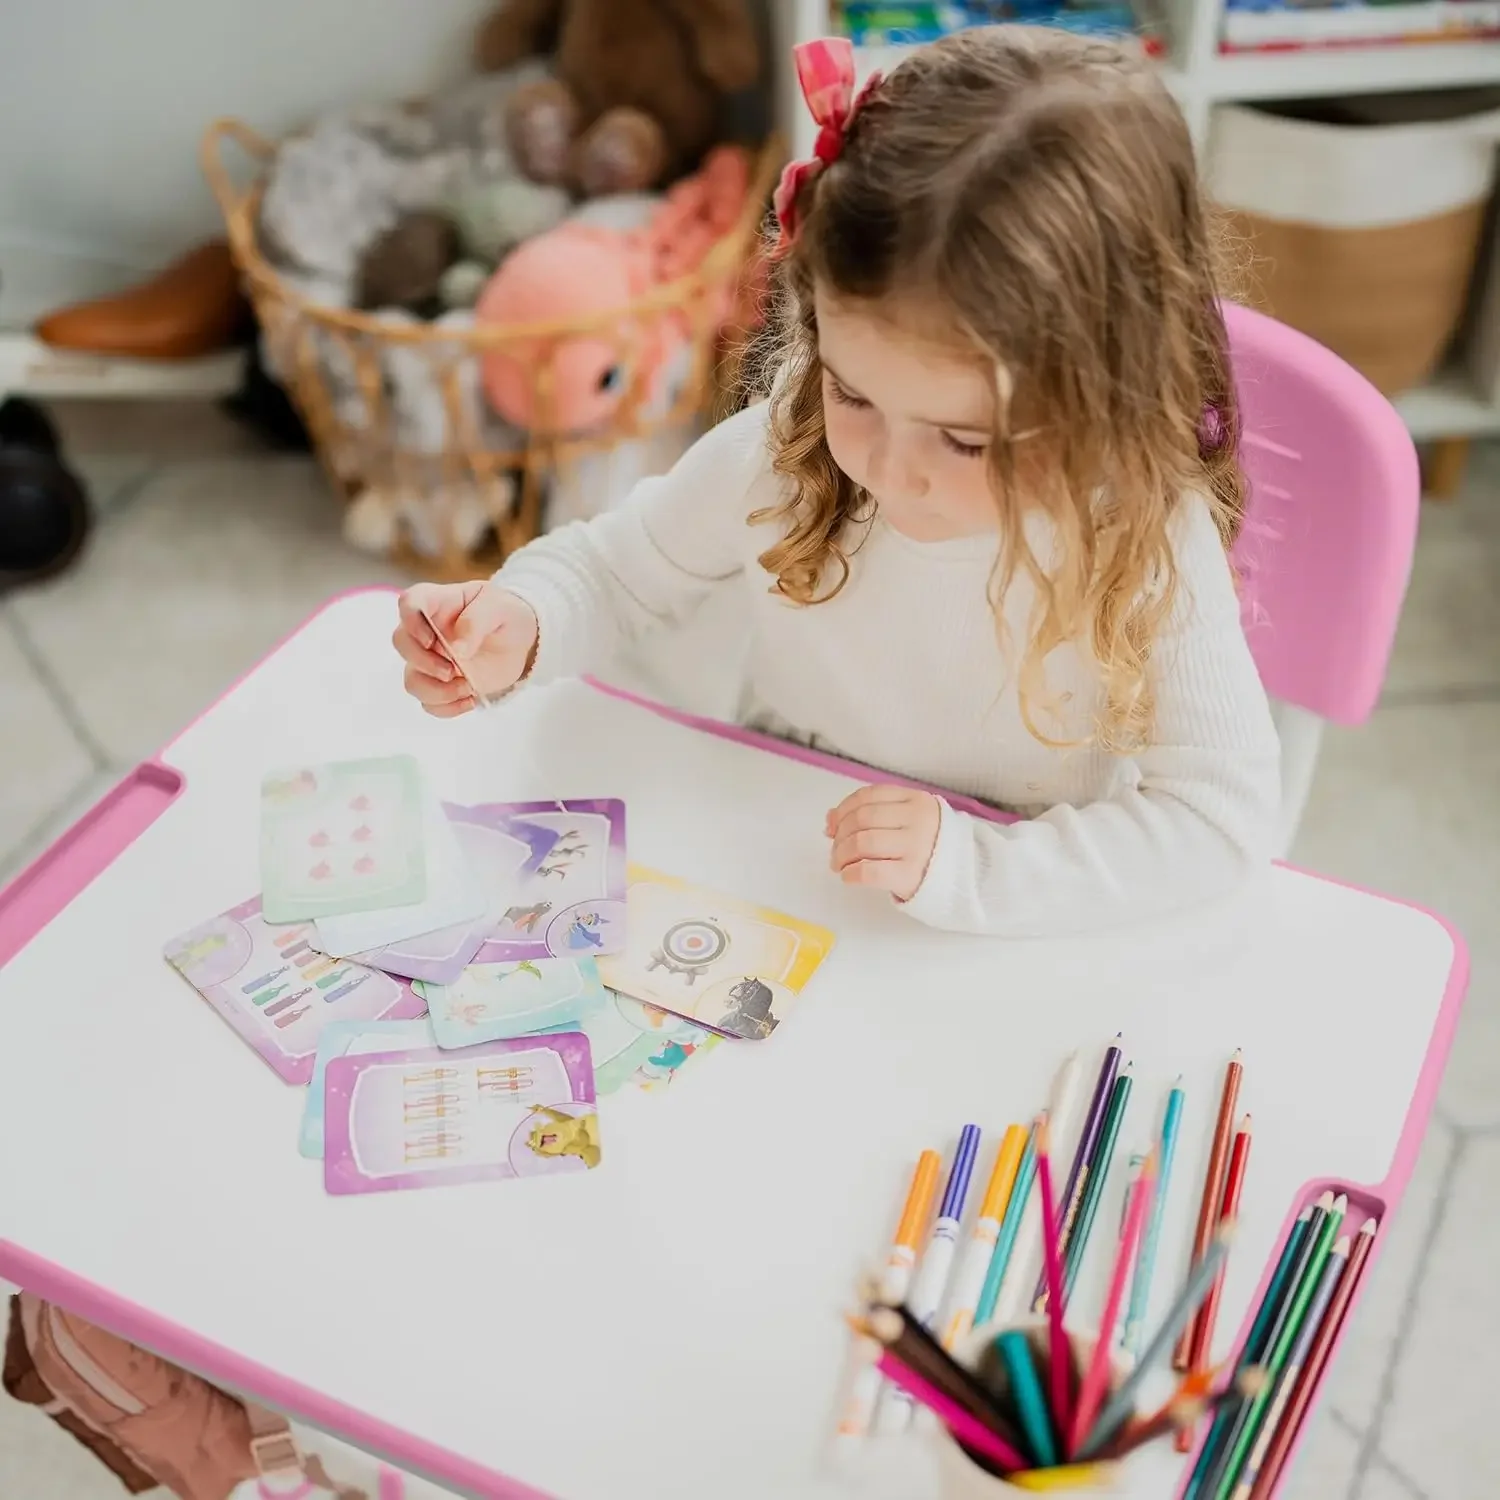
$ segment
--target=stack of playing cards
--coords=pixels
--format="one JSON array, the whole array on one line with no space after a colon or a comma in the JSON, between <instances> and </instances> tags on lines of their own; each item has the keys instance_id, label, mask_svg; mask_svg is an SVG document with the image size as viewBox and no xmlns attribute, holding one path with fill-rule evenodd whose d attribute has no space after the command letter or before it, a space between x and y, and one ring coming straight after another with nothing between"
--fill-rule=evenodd
<instances>
[{"instance_id":1,"label":"stack of playing cards","mask_svg":"<svg viewBox=\"0 0 1500 1500\"><path fill-rule=\"evenodd\" d=\"M328 1191L350 1193L589 1168L600 1158L594 1099L626 1086L659 1090L687 1061L725 1036L768 1038L832 942L826 931L626 865L624 804L608 799L463 806L438 801L412 757L396 756L295 769L267 777L262 786L261 893L170 943L165 956L284 1080L310 1086L300 1145L304 1155L323 1158Z\"/></svg>"}]
</instances>

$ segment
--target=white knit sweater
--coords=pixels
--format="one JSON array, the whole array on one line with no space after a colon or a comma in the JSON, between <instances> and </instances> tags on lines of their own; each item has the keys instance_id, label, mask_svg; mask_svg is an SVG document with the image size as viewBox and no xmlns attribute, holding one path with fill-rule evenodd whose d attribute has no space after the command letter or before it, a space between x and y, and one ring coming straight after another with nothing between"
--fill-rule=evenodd
<instances>
[{"instance_id":1,"label":"white knit sweater","mask_svg":"<svg viewBox=\"0 0 1500 1500\"><path fill-rule=\"evenodd\" d=\"M1020 824L997 825L943 806L939 837L924 882L903 910L933 927L1001 935L1051 934L1147 916L1223 893L1269 857L1279 797L1278 746L1267 702L1243 635L1230 567L1205 503L1181 506L1173 540L1180 582L1174 612L1151 660L1157 715L1152 745L1131 757L1042 746L1025 727L985 590L997 556L994 537L915 543L874 517L851 542L851 577L831 602L802 608L777 597L757 559L775 533L746 519L781 493L768 456L766 407L749 408L704 436L666 477L645 481L619 509L546 535L508 559L498 578L533 607L541 625L534 680L605 670L617 651L659 623L683 620L712 591L748 580L748 664L740 722L1028 815ZM1048 686L1061 702L1061 739L1087 736L1100 698L1097 668L1068 646L1047 659ZM1003 602L1011 638L1024 639L1034 589L1018 576Z\"/></svg>"}]
</instances>

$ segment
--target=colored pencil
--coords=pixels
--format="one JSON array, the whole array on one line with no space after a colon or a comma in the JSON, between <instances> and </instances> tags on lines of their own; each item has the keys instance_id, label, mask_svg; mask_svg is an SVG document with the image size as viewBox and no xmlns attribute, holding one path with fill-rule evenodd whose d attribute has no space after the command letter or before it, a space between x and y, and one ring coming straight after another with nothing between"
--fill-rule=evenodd
<instances>
[{"instance_id":1,"label":"colored pencil","mask_svg":"<svg viewBox=\"0 0 1500 1500\"><path fill-rule=\"evenodd\" d=\"M882 1347L949 1400L962 1407L1020 1453L1025 1446L1011 1412L1003 1407L981 1377L957 1363L905 1308L878 1306L871 1308L861 1327Z\"/></svg>"},{"instance_id":2,"label":"colored pencil","mask_svg":"<svg viewBox=\"0 0 1500 1500\"><path fill-rule=\"evenodd\" d=\"M951 1350L963 1339L974 1325L976 1313L999 1236L1002 1218L1007 1210L1028 1138L1027 1127L1014 1123L1008 1127L1001 1141L969 1243L956 1271L942 1338L943 1345Z\"/></svg>"},{"instance_id":3,"label":"colored pencil","mask_svg":"<svg viewBox=\"0 0 1500 1500\"><path fill-rule=\"evenodd\" d=\"M1020 1330L1006 1330L996 1339L996 1348L1010 1379L1012 1397L1031 1460L1037 1467L1050 1468L1060 1463L1059 1434L1054 1434L1053 1423L1037 1372L1029 1339Z\"/></svg>"},{"instance_id":4,"label":"colored pencil","mask_svg":"<svg viewBox=\"0 0 1500 1500\"><path fill-rule=\"evenodd\" d=\"M1108 1178L1122 1122L1128 1105L1133 1083L1133 1075L1128 1066L1117 1078L1113 1086L1105 1117L1088 1170L1086 1181L1072 1235L1067 1239L1064 1269L1064 1295L1070 1297L1086 1253L1091 1232Z\"/></svg>"},{"instance_id":5,"label":"colored pencil","mask_svg":"<svg viewBox=\"0 0 1500 1500\"><path fill-rule=\"evenodd\" d=\"M1133 1277L1122 1346L1131 1356L1138 1353L1145 1320L1149 1312L1150 1292L1185 1097L1180 1078L1167 1097L1160 1140L1158 1166L1152 1203Z\"/></svg>"},{"instance_id":6,"label":"colored pencil","mask_svg":"<svg viewBox=\"0 0 1500 1500\"><path fill-rule=\"evenodd\" d=\"M1035 1175L1035 1128L1027 1132L1025 1147L1017 1171L974 1315L974 1323L979 1326L988 1323L993 1316L1030 1201Z\"/></svg>"},{"instance_id":7,"label":"colored pencil","mask_svg":"<svg viewBox=\"0 0 1500 1500\"><path fill-rule=\"evenodd\" d=\"M1106 1049L1087 1110L1085 1114L1067 1179L1060 1198L1059 1251L1065 1250L1074 1224L1088 1176L1089 1164L1093 1158L1122 1056L1121 1034L1117 1033L1115 1041ZM1042 1298L1046 1290L1044 1277L1039 1277L1032 1301L1033 1310L1042 1311ZM1060 1135L1055 1138L1059 1147L1064 1143Z\"/></svg>"},{"instance_id":8,"label":"colored pencil","mask_svg":"<svg viewBox=\"0 0 1500 1500\"><path fill-rule=\"evenodd\" d=\"M1075 1455L1097 1414L1108 1387L1112 1366L1114 1333L1129 1273L1144 1224L1146 1208L1154 1187L1156 1168L1155 1153L1146 1159L1130 1194L1125 1227L1118 1244L1115 1262L1092 1356L1081 1385L1067 1446L1068 1456Z\"/></svg>"},{"instance_id":9,"label":"colored pencil","mask_svg":"<svg viewBox=\"0 0 1500 1500\"><path fill-rule=\"evenodd\" d=\"M1237 1219L1253 1136L1251 1115L1246 1114L1234 1139L1226 1172L1222 1207L1220 1213L1221 1219ZM1207 1367L1215 1324L1224 1281L1225 1267L1213 1283L1203 1307L1191 1327L1191 1341L1189 1355L1189 1370L1199 1370ZM1177 1433L1176 1444L1178 1451L1185 1453L1191 1448L1194 1429L1184 1428Z\"/></svg>"},{"instance_id":10,"label":"colored pencil","mask_svg":"<svg viewBox=\"0 0 1500 1500\"><path fill-rule=\"evenodd\" d=\"M1314 1396L1319 1388L1339 1335L1342 1324L1372 1249L1378 1223L1368 1218L1355 1238L1349 1262L1319 1327L1297 1383L1260 1470L1252 1494L1252 1500L1270 1500Z\"/></svg>"},{"instance_id":11,"label":"colored pencil","mask_svg":"<svg viewBox=\"0 0 1500 1500\"><path fill-rule=\"evenodd\" d=\"M1130 1423L1100 1455L1104 1461L1114 1461L1124 1457L1138 1448L1184 1426L1193 1427L1208 1412L1233 1400L1253 1399L1264 1380L1264 1372L1257 1367L1250 1367L1236 1375L1230 1384L1212 1396L1206 1388L1189 1393L1189 1388L1196 1377L1190 1376L1172 1399L1149 1418Z\"/></svg>"},{"instance_id":12,"label":"colored pencil","mask_svg":"<svg viewBox=\"0 0 1500 1500\"><path fill-rule=\"evenodd\" d=\"M1202 1257L1218 1220L1224 1174L1231 1142L1230 1137L1243 1071L1241 1051L1237 1050L1227 1066L1203 1190L1194 1240L1194 1259ZM1188 1368L1193 1324L1179 1341L1174 1356L1174 1367L1180 1370Z\"/></svg>"},{"instance_id":13,"label":"colored pencil","mask_svg":"<svg viewBox=\"0 0 1500 1500\"><path fill-rule=\"evenodd\" d=\"M984 1424L912 1371L887 1350L879 1360L879 1372L910 1399L932 1410L959 1442L1008 1473L1025 1468L1025 1463L1020 1454Z\"/></svg>"},{"instance_id":14,"label":"colored pencil","mask_svg":"<svg viewBox=\"0 0 1500 1500\"><path fill-rule=\"evenodd\" d=\"M1335 1242L1286 1360L1269 1398L1256 1440L1233 1493L1234 1500L1248 1500L1293 1389L1339 1283L1349 1264L1352 1246L1350 1236L1343 1236Z\"/></svg>"},{"instance_id":15,"label":"colored pencil","mask_svg":"<svg viewBox=\"0 0 1500 1500\"><path fill-rule=\"evenodd\" d=\"M1023 1310L1023 1297L1029 1292L1033 1277L1032 1264L1040 1257L1041 1215L1039 1195L1031 1194L1019 1226L1019 1237L1013 1248L1008 1269L1004 1274L993 1316L1003 1327L1012 1325ZM1082 1101L1083 1068L1081 1054L1075 1051L1065 1061L1055 1078L1046 1113L1052 1140L1057 1143L1069 1139L1077 1127Z\"/></svg>"},{"instance_id":16,"label":"colored pencil","mask_svg":"<svg viewBox=\"0 0 1500 1500\"><path fill-rule=\"evenodd\" d=\"M925 1233L934 1200L941 1166L940 1154L933 1150L924 1150L919 1158L891 1247L880 1280L879 1288L882 1299L895 1303L903 1302L909 1289L918 1247ZM848 1403L838 1429L840 1438L860 1438L867 1433L879 1399L881 1380L876 1364L878 1349L867 1339L859 1352L861 1360L850 1389Z\"/></svg>"},{"instance_id":17,"label":"colored pencil","mask_svg":"<svg viewBox=\"0 0 1500 1500\"><path fill-rule=\"evenodd\" d=\"M1320 1226L1304 1271L1278 1320L1279 1326L1273 1337L1264 1364L1271 1381L1254 1400L1241 1407L1224 1445L1213 1475L1213 1486L1203 1491L1218 1500L1229 1500L1258 1431L1273 1385L1285 1364L1308 1306L1315 1292L1335 1237L1347 1210L1347 1198L1335 1198L1333 1209Z\"/></svg>"},{"instance_id":18,"label":"colored pencil","mask_svg":"<svg viewBox=\"0 0 1500 1500\"><path fill-rule=\"evenodd\" d=\"M969 1184L980 1138L980 1128L971 1124L963 1126L937 1217L912 1283L907 1303L918 1320L929 1327L935 1322L953 1264ZM885 1434L903 1430L912 1414L912 1402L900 1391L888 1391L879 1404L875 1426Z\"/></svg>"},{"instance_id":19,"label":"colored pencil","mask_svg":"<svg viewBox=\"0 0 1500 1500\"><path fill-rule=\"evenodd\" d=\"M1109 1442L1130 1416L1138 1390L1158 1360L1165 1356L1198 1307L1232 1242L1236 1226L1231 1222L1221 1224L1204 1255L1192 1269L1187 1280L1170 1307L1159 1329L1148 1341L1140 1359L1130 1373L1108 1400L1080 1449L1079 1458L1086 1460L1095 1457Z\"/></svg>"},{"instance_id":20,"label":"colored pencil","mask_svg":"<svg viewBox=\"0 0 1500 1500\"><path fill-rule=\"evenodd\" d=\"M1041 1196L1044 1273L1048 1289L1047 1320L1049 1335L1049 1374L1053 1417L1059 1433L1068 1433L1071 1422L1071 1349L1064 1323L1066 1305L1060 1252L1058 1210L1051 1173L1049 1125L1044 1116L1037 1122L1039 1191Z\"/></svg>"},{"instance_id":21,"label":"colored pencil","mask_svg":"<svg viewBox=\"0 0 1500 1500\"><path fill-rule=\"evenodd\" d=\"M1258 1309L1239 1359L1238 1370L1258 1363L1264 1356L1276 1318L1302 1266L1304 1252L1310 1244L1309 1231L1313 1223L1331 1211L1334 1198L1332 1192L1325 1192L1316 1204L1304 1207L1293 1226ZM1202 1445L1183 1500L1193 1500L1215 1458L1232 1416L1226 1408L1216 1414L1207 1440Z\"/></svg>"}]
</instances>

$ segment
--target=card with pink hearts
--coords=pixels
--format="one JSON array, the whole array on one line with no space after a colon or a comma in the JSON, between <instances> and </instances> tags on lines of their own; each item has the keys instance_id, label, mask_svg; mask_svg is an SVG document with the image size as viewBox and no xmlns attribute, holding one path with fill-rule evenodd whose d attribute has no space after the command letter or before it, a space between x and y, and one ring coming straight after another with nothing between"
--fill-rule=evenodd
<instances>
[{"instance_id":1,"label":"card with pink hearts","mask_svg":"<svg viewBox=\"0 0 1500 1500\"><path fill-rule=\"evenodd\" d=\"M379 908L400 907L423 901L428 887L423 812L422 777L417 763L411 756L395 756L299 768L266 776L262 784L261 855L262 891L265 919L272 923L293 922Z\"/></svg>"}]
</instances>

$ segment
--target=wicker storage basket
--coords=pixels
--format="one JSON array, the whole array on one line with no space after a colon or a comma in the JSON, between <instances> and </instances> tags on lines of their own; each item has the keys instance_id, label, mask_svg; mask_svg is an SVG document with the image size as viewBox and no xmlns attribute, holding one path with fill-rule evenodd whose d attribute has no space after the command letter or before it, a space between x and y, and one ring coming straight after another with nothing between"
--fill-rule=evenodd
<instances>
[{"instance_id":1,"label":"wicker storage basket","mask_svg":"<svg viewBox=\"0 0 1500 1500\"><path fill-rule=\"evenodd\" d=\"M398 560L434 578L466 578L488 570L539 532L548 477L563 466L666 429L683 428L715 406L728 347L712 309L741 294L781 152L773 141L760 151L744 213L690 274L656 288L624 309L562 322L459 328L391 321L369 313L315 305L300 294L263 255L257 230L259 205L277 147L237 120L223 119L209 127L202 146L202 165L227 224L229 242L269 346L279 349L283 376L334 487L346 501L372 485L439 498L460 488L481 500L490 523L484 542L476 551L447 542L438 556L418 552L407 534L392 549ZM532 431L506 449L485 444L464 391L474 389L481 356L498 349L527 364L535 411L547 412L550 351L578 336L608 342L617 353L625 393L607 430L565 438ZM441 445L404 446L385 391L385 374L393 348L421 363L443 410ZM646 381L639 377L638 346L653 320L683 320L690 331L686 371L668 410L648 411ZM357 396L353 403L330 388L329 368L347 370ZM230 172L224 149L231 141L243 151L252 169L248 177Z\"/></svg>"},{"instance_id":2,"label":"wicker storage basket","mask_svg":"<svg viewBox=\"0 0 1500 1500\"><path fill-rule=\"evenodd\" d=\"M1209 162L1210 189L1250 251L1248 301L1326 344L1389 395L1414 387L1432 374L1457 328L1466 302L1494 171L1500 116L1474 96L1392 97L1311 105L1222 108L1215 112Z\"/></svg>"}]
</instances>

